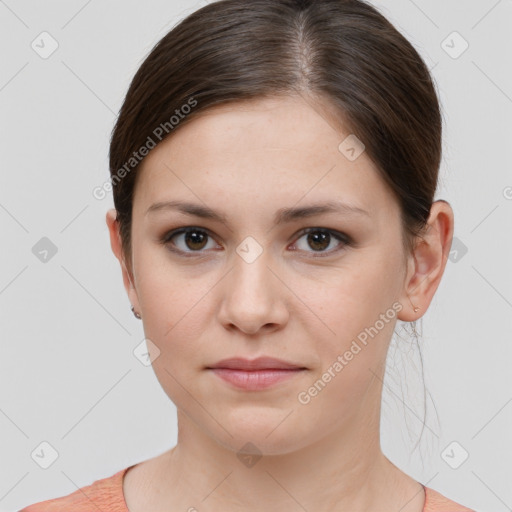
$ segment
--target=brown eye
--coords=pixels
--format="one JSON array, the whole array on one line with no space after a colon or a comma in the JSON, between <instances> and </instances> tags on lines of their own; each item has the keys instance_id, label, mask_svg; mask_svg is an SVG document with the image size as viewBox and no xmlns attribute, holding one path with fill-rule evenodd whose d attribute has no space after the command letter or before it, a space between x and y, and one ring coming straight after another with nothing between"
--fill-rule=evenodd
<instances>
[{"instance_id":1,"label":"brown eye","mask_svg":"<svg viewBox=\"0 0 512 512\"><path fill-rule=\"evenodd\" d=\"M317 231L313 232L307 234L307 241L314 250L322 250L327 249L329 245L331 240L331 234L324 232Z\"/></svg>"},{"instance_id":2,"label":"brown eye","mask_svg":"<svg viewBox=\"0 0 512 512\"><path fill-rule=\"evenodd\" d=\"M337 251L345 246L350 245L350 238L346 235L327 229L314 228L310 228L301 233L302 235L296 243L298 249L307 252L325 253L327 255ZM305 243L299 243L300 239L305 239ZM334 248L327 250L330 246L334 246Z\"/></svg>"},{"instance_id":3,"label":"brown eye","mask_svg":"<svg viewBox=\"0 0 512 512\"><path fill-rule=\"evenodd\" d=\"M304 230L292 249L312 254L315 257L327 256L339 251L345 247L352 245L352 239L347 235L330 229L322 228L309 228ZM207 249L214 249L218 246L207 230L191 226L169 232L161 239L161 243L167 247L172 252L185 256L202 256L207 254Z\"/></svg>"},{"instance_id":4,"label":"brown eye","mask_svg":"<svg viewBox=\"0 0 512 512\"><path fill-rule=\"evenodd\" d=\"M185 243L189 248L194 250L198 250L203 249L206 244L208 234L198 231L190 231L185 234Z\"/></svg>"},{"instance_id":5,"label":"brown eye","mask_svg":"<svg viewBox=\"0 0 512 512\"><path fill-rule=\"evenodd\" d=\"M210 237L206 231L196 228L191 227L191 228L182 229L169 233L164 239L164 243L169 246L169 249L178 252L183 252L187 253L194 252L203 252L202 250L206 248L210 248L212 247L207 247ZM213 247L215 247L215 243L212 239Z\"/></svg>"}]
</instances>

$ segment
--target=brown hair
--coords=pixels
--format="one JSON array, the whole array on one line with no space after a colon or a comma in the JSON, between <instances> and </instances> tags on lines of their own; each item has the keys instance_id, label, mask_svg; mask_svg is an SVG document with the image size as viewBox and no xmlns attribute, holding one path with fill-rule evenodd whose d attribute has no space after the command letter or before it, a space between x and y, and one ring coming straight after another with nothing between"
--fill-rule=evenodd
<instances>
[{"instance_id":1,"label":"brown hair","mask_svg":"<svg viewBox=\"0 0 512 512\"><path fill-rule=\"evenodd\" d=\"M126 168L132 154L152 141L158 143L211 107L232 102L275 96L306 93L320 101L326 99L336 117L365 144L365 150L399 202L402 218L404 248L406 253L412 249L428 218L436 190L441 156L441 115L437 96L428 68L413 46L372 5L360 0L221 0L204 7L185 18L155 45L133 78L112 133L110 145L110 168L114 199L127 266L131 269L131 219L138 161Z\"/></svg>"},{"instance_id":2,"label":"brown hair","mask_svg":"<svg viewBox=\"0 0 512 512\"><path fill-rule=\"evenodd\" d=\"M375 7L361 0L220 0L206 6L185 18L156 44L140 67L132 80L111 137L110 164L114 198L127 268L131 273L131 214L139 160L132 157L141 148L152 147L188 123L201 113L217 105L281 95L306 94L328 108L336 120L364 143L366 152L398 201L400 207L405 258L426 226L436 190L441 157L442 123L439 102L429 70L416 50ZM416 324L412 323L417 340Z\"/></svg>"}]
</instances>

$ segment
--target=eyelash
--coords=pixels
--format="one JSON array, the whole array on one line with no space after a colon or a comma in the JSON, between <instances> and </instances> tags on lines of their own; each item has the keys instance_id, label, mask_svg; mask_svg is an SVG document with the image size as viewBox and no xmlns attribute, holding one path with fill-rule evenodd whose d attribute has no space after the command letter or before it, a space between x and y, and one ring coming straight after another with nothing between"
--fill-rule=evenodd
<instances>
[{"instance_id":1,"label":"eyelash","mask_svg":"<svg viewBox=\"0 0 512 512\"><path fill-rule=\"evenodd\" d=\"M345 247L349 247L354 245L352 238L345 234L331 229L325 228L312 227L304 229L298 235L296 242L305 235L313 232L328 233L341 243L337 248L327 251L304 251L307 252L312 252L314 258L322 257L326 257L338 252ZM192 251L194 250L184 251L175 247L176 246L171 247L171 240L178 235L196 231L205 234L210 238L215 239L207 229L191 226L183 228L179 228L166 233L162 238L160 242L172 252L184 257L202 257L204 252L203 250Z\"/></svg>"}]
</instances>

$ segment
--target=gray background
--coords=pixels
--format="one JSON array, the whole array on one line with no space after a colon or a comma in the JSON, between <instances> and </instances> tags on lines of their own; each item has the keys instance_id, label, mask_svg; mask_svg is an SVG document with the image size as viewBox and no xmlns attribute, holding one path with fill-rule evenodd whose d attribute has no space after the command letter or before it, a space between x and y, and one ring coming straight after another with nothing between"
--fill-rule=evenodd
<instances>
[{"instance_id":1,"label":"gray background","mask_svg":"<svg viewBox=\"0 0 512 512\"><path fill-rule=\"evenodd\" d=\"M120 267L111 252L104 214L113 204L111 198L95 200L92 189L108 180L108 139L131 78L151 48L177 21L205 2L167 0L55 1L0 0L0 43L3 59L0 71L1 147L0 227L2 235L0 275L1 354L0 359L0 510L12 512L30 503L62 495L164 451L176 443L176 410L161 388L151 368L142 365L132 352L143 340L142 324L133 317L122 283ZM442 102L445 123L441 186L437 198L448 199L455 212L455 243L440 287L423 321L421 344L428 393L425 403L418 351L405 333L392 344L383 398L382 449L394 463L417 480L476 510L501 512L512 509L512 373L509 368L512 354L512 199L511 144L512 82L511 61L512 1L394 0L374 3L416 47L432 70ZM53 54L44 60L30 45L46 30L60 45ZM45 461L32 455L46 441L58 452L58 457L46 470L39 466ZM45 236L58 250L43 263L32 249ZM415 447L422 426L424 405L428 411L420 444ZM449 466L459 464L465 449L470 457L456 469ZM464 44L455 31L470 45L460 56Z\"/></svg>"}]
</instances>

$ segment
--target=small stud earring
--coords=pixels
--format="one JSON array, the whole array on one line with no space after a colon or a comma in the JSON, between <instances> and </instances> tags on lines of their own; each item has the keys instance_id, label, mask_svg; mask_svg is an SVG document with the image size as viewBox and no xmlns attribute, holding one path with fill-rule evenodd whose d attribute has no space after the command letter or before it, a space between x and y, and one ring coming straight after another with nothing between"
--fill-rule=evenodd
<instances>
[{"instance_id":1,"label":"small stud earring","mask_svg":"<svg viewBox=\"0 0 512 512\"><path fill-rule=\"evenodd\" d=\"M133 306L132 305L131 310L132 312L137 319L141 319L141 315L137 312L135 310Z\"/></svg>"},{"instance_id":2,"label":"small stud earring","mask_svg":"<svg viewBox=\"0 0 512 512\"><path fill-rule=\"evenodd\" d=\"M420 310L420 307L414 306L411 301L409 297L409 300L411 304L411 306L412 306L415 313Z\"/></svg>"}]
</instances>

